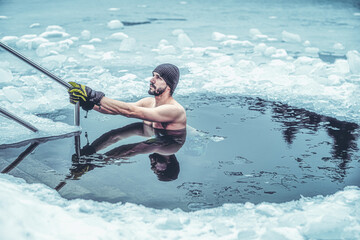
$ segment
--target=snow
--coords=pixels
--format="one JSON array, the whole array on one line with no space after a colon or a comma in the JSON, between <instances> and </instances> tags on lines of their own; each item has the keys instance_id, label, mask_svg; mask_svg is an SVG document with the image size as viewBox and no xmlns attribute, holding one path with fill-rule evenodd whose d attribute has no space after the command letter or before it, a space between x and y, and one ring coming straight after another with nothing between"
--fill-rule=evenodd
<instances>
[{"instance_id":1,"label":"snow","mask_svg":"<svg viewBox=\"0 0 360 240\"><path fill-rule=\"evenodd\" d=\"M221 207L191 212L184 212L180 209L170 210L157 210L129 203L115 203L97 202L89 200L66 200L60 197L56 191L41 184L27 184L23 180L6 175L0 174L0 233L3 239L22 239L26 240L37 239L161 239L322 239L358 239L360 235L360 189L356 187L347 187L333 195L327 196L318 196L311 198L302 198L294 201L278 204L263 203L256 205L251 203L239 204L226 204Z\"/></svg>"}]
</instances>

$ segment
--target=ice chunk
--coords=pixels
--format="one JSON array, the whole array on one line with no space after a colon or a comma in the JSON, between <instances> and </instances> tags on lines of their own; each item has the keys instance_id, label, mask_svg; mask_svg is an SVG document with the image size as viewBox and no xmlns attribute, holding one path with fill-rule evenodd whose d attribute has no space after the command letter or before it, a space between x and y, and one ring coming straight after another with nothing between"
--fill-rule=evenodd
<instances>
[{"instance_id":1,"label":"ice chunk","mask_svg":"<svg viewBox=\"0 0 360 240\"><path fill-rule=\"evenodd\" d=\"M20 49L25 49L23 48L30 49L31 49L31 40L27 39L19 39L16 43L16 47Z\"/></svg>"},{"instance_id":2,"label":"ice chunk","mask_svg":"<svg viewBox=\"0 0 360 240\"><path fill-rule=\"evenodd\" d=\"M57 42L50 42L39 44L41 45L37 48L36 53L41 57L60 53L65 51L68 50L73 43L73 41L69 39L65 39L67 40L60 41L56 43Z\"/></svg>"},{"instance_id":3,"label":"ice chunk","mask_svg":"<svg viewBox=\"0 0 360 240\"><path fill-rule=\"evenodd\" d=\"M255 62L248 60L242 60L244 59L240 60L237 64L237 67L242 70L245 71L249 71L249 72L253 70L256 66Z\"/></svg>"},{"instance_id":4,"label":"ice chunk","mask_svg":"<svg viewBox=\"0 0 360 240\"><path fill-rule=\"evenodd\" d=\"M267 47L264 52L265 57L266 56L270 56L276 53L276 48L271 46L272 47Z\"/></svg>"},{"instance_id":5,"label":"ice chunk","mask_svg":"<svg viewBox=\"0 0 360 240\"><path fill-rule=\"evenodd\" d=\"M112 51L107 52L103 53L102 58L103 61L107 61L112 60L115 58L115 53Z\"/></svg>"},{"instance_id":6,"label":"ice chunk","mask_svg":"<svg viewBox=\"0 0 360 240\"><path fill-rule=\"evenodd\" d=\"M119 29L124 27L123 23L121 21L117 20L112 20L108 22L107 27L110 29Z\"/></svg>"},{"instance_id":7,"label":"ice chunk","mask_svg":"<svg viewBox=\"0 0 360 240\"><path fill-rule=\"evenodd\" d=\"M333 86L337 86L341 84L343 81L344 83L344 78L340 76L333 74L331 75L329 75L327 81L325 85Z\"/></svg>"},{"instance_id":8,"label":"ice chunk","mask_svg":"<svg viewBox=\"0 0 360 240\"><path fill-rule=\"evenodd\" d=\"M121 9L117 8L109 8L108 11L119 11Z\"/></svg>"},{"instance_id":9,"label":"ice chunk","mask_svg":"<svg viewBox=\"0 0 360 240\"><path fill-rule=\"evenodd\" d=\"M2 38L1 41L2 42L10 46L15 46L17 41L20 39L16 36L6 36Z\"/></svg>"},{"instance_id":10,"label":"ice chunk","mask_svg":"<svg viewBox=\"0 0 360 240\"><path fill-rule=\"evenodd\" d=\"M103 41L99 38L94 38L90 40L89 43L100 43Z\"/></svg>"},{"instance_id":11,"label":"ice chunk","mask_svg":"<svg viewBox=\"0 0 360 240\"><path fill-rule=\"evenodd\" d=\"M223 55L225 56L220 56L212 61L211 64L218 66L227 66L231 65L235 63L233 58L231 56Z\"/></svg>"},{"instance_id":12,"label":"ice chunk","mask_svg":"<svg viewBox=\"0 0 360 240\"><path fill-rule=\"evenodd\" d=\"M81 54L85 54L90 52L94 52L96 50L94 45L81 45L79 49L79 53Z\"/></svg>"},{"instance_id":13,"label":"ice chunk","mask_svg":"<svg viewBox=\"0 0 360 240\"><path fill-rule=\"evenodd\" d=\"M234 48L239 47L252 47L255 45L253 44L249 41L244 41L234 40L230 39L232 40L227 40L220 43L222 44L220 45Z\"/></svg>"},{"instance_id":14,"label":"ice chunk","mask_svg":"<svg viewBox=\"0 0 360 240\"><path fill-rule=\"evenodd\" d=\"M166 39L162 39L162 41L161 39L158 45L158 49L156 49L152 50L158 52L158 54L163 55L169 55L176 54L176 50L174 46L170 45L168 41Z\"/></svg>"},{"instance_id":15,"label":"ice chunk","mask_svg":"<svg viewBox=\"0 0 360 240\"><path fill-rule=\"evenodd\" d=\"M257 39L258 34L259 35L263 35L262 34L258 29L254 28L250 29L249 32L250 37L254 38L252 39Z\"/></svg>"},{"instance_id":16,"label":"ice chunk","mask_svg":"<svg viewBox=\"0 0 360 240\"><path fill-rule=\"evenodd\" d=\"M53 30L51 31L42 32L44 33L40 34L40 37L47 38L60 38L69 37L70 35L68 33L56 30Z\"/></svg>"},{"instance_id":17,"label":"ice chunk","mask_svg":"<svg viewBox=\"0 0 360 240\"><path fill-rule=\"evenodd\" d=\"M42 59L42 65L50 70L54 69L58 69L62 67L63 63L66 61L67 57L63 55L52 55L54 56L49 56Z\"/></svg>"},{"instance_id":18,"label":"ice chunk","mask_svg":"<svg viewBox=\"0 0 360 240\"><path fill-rule=\"evenodd\" d=\"M65 31L61 26L57 25L49 25L48 27L47 25L46 32L56 31L63 32Z\"/></svg>"},{"instance_id":19,"label":"ice chunk","mask_svg":"<svg viewBox=\"0 0 360 240\"><path fill-rule=\"evenodd\" d=\"M79 41L79 38L77 37L73 37L75 36L69 38L69 39L74 42L77 41Z\"/></svg>"},{"instance_id":20,"label":"ice chunk","mask_svg":"<svg viewBox=\"0 0 360 240\"><path fill-rule=\"evenodd\" d=\"M181 48L191 47L195 45L194 44L191 39L190 39L186 33L182 33L178 35L178 46Z\"/></svg>"},{"instance_id":21,"label":"ice chunk","mask_svg":"<svg viewBox=\"0 0 360 240\"><path fill-rule=\"evenodd\" d=\"M17 90L18 89L12 86L7 86L2 89L2 91L5 97L11 102L22 102L24 99L23 95Z\"/></svg>"},{"instance_id":22,"label":"ice chunk","mask_svg":"<svg viewBox=\"0 0 360 240\"><path fill-rule=\"evenodd\" d=\"M318 54L319 50L319 48L313 47L306 47L305 50L306 53L314 54Z\"/></svg>"},{"instance_id":23,"label":"ice chunk","mask_svg":"<svg viewBox=\"0 0 360 240\"><path fill-rule=\"evenodd\" d=\"M259 44L254 47L254 50L255 52L264 53L267 47L268 46L264 43L261 43Z\"/></svg>"},{"instance_id":24,"label":"ice chunk","mask_svg":"<svg viewBox=\"0 0 360 240\"><path fill-rule=\"evenodd\" d=\"M160 40L158 44L158 48L165 47L163 46L168 46L169 44L168 40L164 39Z\"/></svg>"},{"instance_id":25,"label":"ice chunk","mask_svg":"<svg viewBox=\"0 0 360 240\"><path fill-rule=\"evenodd\" d=\"M88 30L83 30L81 33L81 39L86 40L90 40L91 36L91 32Z\"/></svg>"},{"instance_id":26,"label":"ice chunk","mask_svg":"<svg viewBox=\"0 0 360 240\"><path fill-rule=\"evenodd\" d=\"M258 34L260 35L256 35L254 39L266 40L264 39L266 39L267 41L268 37L269 36L262 34Z\"/></svg>"},{"instance_id":27,"label":"ice chunk","mask_svg":"<svg viewBox=\"0 0 360 240\"><path fill-rule=\"evenodd\" d=\"M283 31L282 34L282 40L286 42L301 42L301 37L297 34L292 33L285 31Z\"/></svg>"},{"instance_id":28,"label":"ice chunk","mask_svg":"<svg viewBox=\"0 0 360 240\"><path fill-rule=\"evenodd\" d=\"M57 54L63 52L68 49L72 43L72 41L70 40L65 40L57 43L53 42L47 42L40 44L40 45L36 50L36 54L41 57Z\"/></svg>"},{"instance_id":29,"label":"ice chunk","mask_svg":"<svg viewBox=\"0 0 360 240\"><path fill-rule=\"evenodd\" d=\"M218 41L224 41L226 39L226 35L218 32L213 32L211 38L213 39L211 40Z\"/></svg>"},{"instance_id":30,"label":"ice chunk","mask_svg":"<svg viewBox=\"0 0 360 240\"><path fill-rule=\"evenodd\" d=\"M25 75L20 77L20 81L22 81L25 86L34 86L38 84L41 80L40 80L39 76L35 75L32 75L30 76Z\"/></svg>"},{"instance_id":31,"label":"ice chunk","mask_svg":"<svg viewBox=\"0 0 360 240\"><path fill-rule=\"evenodd\" d=\"M20 37L20 39L16 42L16 46L19 48L24 48L31 49L32 47L32 43L33 39L34 39L38 36L34 34L27 34L29 35L24 35Z\"/></svg>"},{"instance_id":32,"label":"ice chunk","mask_svg":"<svg viewBox=\"0 0 360 240\"><path fill-rule=\"evenodd\" d=\"M305 240L305 238L300 234L298 230L293 228L287 227L274 227L270 229L267 229L265 233L261 236L261 239L267 239L286 240Z\"/></svg>"},{"instance_id":33,"label":"ice chunk","mask_svg":"<svg viewBox=\"0 0 360 240\"><path fill-rule=\"evenodd\" d=\"M338 50L343 50L346 48L340 43L336 43L333 45L333 49Z\"/></svg>"},{"instance_id":34,"label":"ice chunk","mask_svg":"<svg viewBox=\"0 0 360 240\"><path fill-rule=\"evenodd\" d=\"M314 61L314 59L309 57L303 56L302 56L298 58L294 61L295 66L296 65L311 65Z\"/></svg>"},{"instance_id":35,"label":"ice chunk","mask_svg":"<svg viewBox=\"0 0 360 240\"><path fill-rule=\"evenodd\" d=\"M29 28L36 28L41 26L40 23L34 23L30 25Z\"/></svg>"},{"instance_id":36,"label":"ice chunk","mask_svg":"<svg viewBox=\"0 0 360 240\"><path fill-rule=\"evenodd\" d=\"M172 35L177 36L182 33L183 33L185 32L181 29L176 29L172 31Z\"/></svg>"},{"instance_id":37,"label":"ice chunk","mask_svg":"<svg viewBox=\"0 0 360 240\"><path fill-rule=\"evenodd\" d=\"M161 55L176 54L176 50L174 46L170 45L166 46L161 46L159 49L158 53Z\"/></svg>"},{"instance_id":38,"label":"ice chunk","mask_svg":"<svg viewBox=\"0 0 360 240\"><path fill-rule=\"evenodd\" d=\"M0 20L8 19L8 17L6 16L0 16Z\"/></svg>"},{"instance_id":39,"label":"ice chunk","mask_svg":"<svg viewBox=\"0 0 360 240\"><path fill-rule=\"evenodd\" d=\"M127 52L132 51L135 49L136 45L136 39L132 38L127 38L123 40L120 45L119 50L119 51L123 51Z\"/></svg>"},{"instance_id":40,"label":"ice chunk","mask_svg":"<svg viewBox=\"0 0 360 240\"><path fill-rule=\"evenodd\" d=\"M31 39L27 39L25 38L21 39L16 42L16 46L19 48L34 49L38 48L42 43L46 43L50 41L46 39L41 37L35 37Z\"/></svg>"},{"instance_id":41,"label":"ice chunk","mask_svg":"<svg viewBox=\"0 0 360 240\"><path fill-rule=\"evenodd\" d=\"M109 39L114 40L121 40L121 41L130 37L126 34L122 32L116 32L118 33L113 33L109 38Z\"/></svg>"},{"instance_id":42,"label":"ice chunk","mask_svg":"<svg viewBox=\"0 0 360 240\"><path fill-rule=\"evenodd\" d=\"M99 55L96 53L96 49L94 45L81 45L78 51L79 51L79 53L85 56L92 58L95 58Z\"/></svg>"},{"instance_id":43,"label":"ice chunk","mask_svg":"<svg viewBox=\"0 0 360 240\"><path fill-rule=\"evenodd\" d=\"M8 69L2 68L0 65L0 83L12 82L11 81L13 80L13 76L11 71Z\"/></svg>"},{"instance_id":44,"label":"ice chunk","mask_svg":"<svg viewBox=\"0 0 360 240\"><path fill-rule=\"evenodd\" d=\"M350 66L350 71L355 74L360 74L360 55L358 51L354 50L347 52L346 56L348 60L349 68Z\"/></svg>"},{"instance_id":45,"label":"ice chunk","mask_svg":"<svg viewBox=\"0 0 360 240\"><path fill-rule=\"evenodd\" d=\"M183 229L183 227L180 221L178 216L174 215L163 218L158 218L154 224L155 224L156 228L163 230L167 229L172 230L179 230Z\"/></svg>"},{"instance_id":46,"label":"ice chunk","mask_svg":"<svg viewBox=\"0 0 360 240\"><path fill-rule=\"evenodd\" d=\"M334 64L334 68L335 72L343 74L346 74L350 72L350 69L348 61L344 59L337 59Z\"/></svg>"},{"instance_id":47,"label":"ice chunk","mask_svg":"<svg viewBox=\"0 0 360 240\"><path fill-rule=\"evenodd\" d=\"M235 35L227 35L226 37L229 39L234 39L234 40L239 38Z\"/></svg>"},{"instance_id":48,"label":"ice chunk","mask_svg":"<svg viewBox=\"0 0 360 240\"><path fill-rule=\"evenodd\" d=\"M276 49L276 52L270 56L273 58L286 58L288 55L285 49Z\"/></svg>"},{"instance_id":49,"label":"ice chunk","mask_svg":"<svg viewBox=\"0 0 360 240\"><path fill-rule=\"evenodd\" d=\"M310 41L306 40L303 44L303 46L308 47L312 46L311 45Z\"/></svg>"}]
</instances>

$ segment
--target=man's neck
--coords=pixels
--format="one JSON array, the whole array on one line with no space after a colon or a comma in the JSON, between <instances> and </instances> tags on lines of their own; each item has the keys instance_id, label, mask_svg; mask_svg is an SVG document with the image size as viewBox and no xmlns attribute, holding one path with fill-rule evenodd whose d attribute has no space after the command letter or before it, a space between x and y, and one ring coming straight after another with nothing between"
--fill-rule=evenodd
<instances>
[{"instance_id":1,"label":"man's neck","mask_svg":"<svg viewBox=\"0 0 360 240\"><path fill-rule=\"evenodd\" d=\"M155 105L158 106L163 105L168 103L172 100L172 96L168 94L162 94L158 96L155 96Z\"/></svg>"}]
</instances>

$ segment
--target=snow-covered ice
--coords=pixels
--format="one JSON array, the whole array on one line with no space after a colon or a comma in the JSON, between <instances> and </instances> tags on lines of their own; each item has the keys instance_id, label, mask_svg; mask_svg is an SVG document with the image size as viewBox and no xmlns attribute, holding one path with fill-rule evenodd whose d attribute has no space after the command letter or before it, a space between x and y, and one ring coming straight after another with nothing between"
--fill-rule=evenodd
<instances>
[{"instance_id":1,"label":"snow-covered ice","mask_svg":"<svg viewBox=\"0 0 360 240\"><path fill-rule=\"evenodd\" d=\"M319 196L311 198L302 198L298 200L279 204L262 203L255 205L251 203L239 204L227 204L221 207L191 212L184 212L178 209L172 210L157 210L129 203L119 203L115 204L85 200L66 200L60 197L56 191L41 184L27 184L23 180L2 174L0 180L0 233L3 239L83 239L225 239L360 239L360 189L356 187L349 187L330 196Z\"/></svg>"}]
</instances>

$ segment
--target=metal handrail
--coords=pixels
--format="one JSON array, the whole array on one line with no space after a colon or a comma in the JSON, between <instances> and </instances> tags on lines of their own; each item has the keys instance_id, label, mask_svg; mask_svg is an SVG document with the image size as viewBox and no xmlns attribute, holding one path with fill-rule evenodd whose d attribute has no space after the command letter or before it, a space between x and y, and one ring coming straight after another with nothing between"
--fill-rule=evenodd
<instances>
[{"instance_id":1,"label":"metal handrail","mask_svg":"<svg viewBox=\"0 0 360 240\"><path fill-rule=\"evenodd\" d=\"M10 53L27 63L31 66L38 70L49 77L68 89L70 89L71 85L60 78L53 74L49 71L38 64L32 61L18 52L13 49L5 44L1 42L0 43L0 47L1 47ZM80 126L80 108L79 101L75 106L74 119L74 123L76 126Z\"/></svg>"},{"instance_id":2,"label":"metal handrail","mask_svg":"<svg viewBox=\"0 0 360 240\"><path fill-rule=\"evenodd\" d=\"M4 115L18 123L25 127L34 132L38 132L38 129L29 123L22 119L16 116L11 113L0 107L0 113L4 114Z\"/></svg>"},{"instance_id":3,"label":"metal handrail","mask_svg":"<svg viewBox=\"0 0 360 240\"><path fill-rule=\"evenodd\" d=\"M49 71L38 64L32 61L18 52L13 49L0 41L0 47L1 47L10 53L27 63L36 69L49 77L68 89L72 87L71 85L60 78L53 74ZM78 101L75 106L74 113L74 125L79 126L80 126L80 104ZM76 154L80 159L80 137L78 136L79 137L75 137L75 150ZM20 121L20 122L17 120L22 120L17 117L12 115L11 114L10 118L29 128L30 124L24 125L25 121Z\"/></svg>"}]
</instances>

